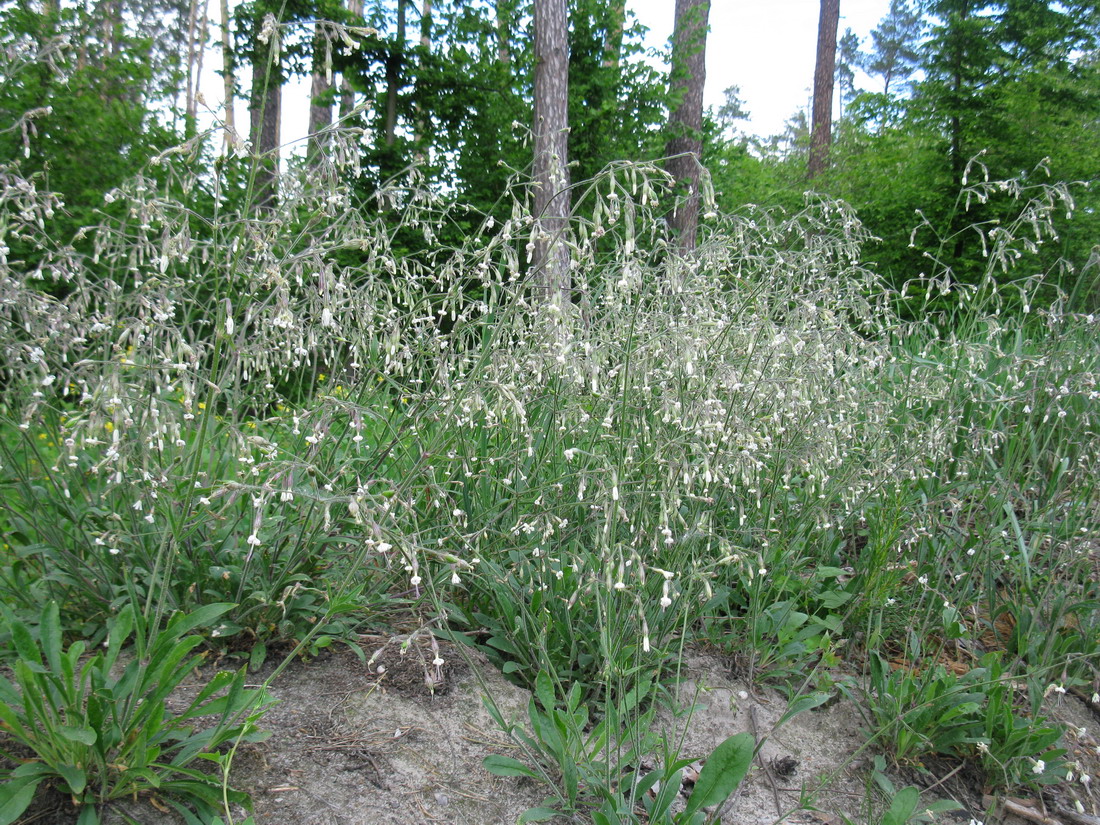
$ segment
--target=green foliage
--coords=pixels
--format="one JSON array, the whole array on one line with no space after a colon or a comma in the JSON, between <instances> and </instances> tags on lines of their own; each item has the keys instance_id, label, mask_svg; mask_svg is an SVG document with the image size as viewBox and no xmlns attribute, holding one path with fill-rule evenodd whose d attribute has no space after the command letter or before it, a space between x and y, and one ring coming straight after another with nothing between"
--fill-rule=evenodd
<instances>
[{"instance_id":1,"label":"green foliage","mask_svg":"<svg viewBox=\"0 0 1100 825\"><path fill-rule=\"evenodd\" d=\"M172 81L157 75L156 44L142 35L113 29L112 42L99 48L75 45L91 37L94 30L107 31L110 27L86 8L70 6L54 14L36 12L15 3L0 10L0 45L7 53L4 82L0 83L0 164L18 163L27 178L34 176L61 199L53 225L60 239L73 243L80 228L95 223L106 192L143 168L150 159L178 141L178 135L159 120L152 105L166 90L158 84ZM32 266L41 263L41 253L32 246L15 245L12 250Z\"/></svg>"},{"instance_id":2,"label":"green foliage","mask_svg":"<svg viewBox=\"0 0 1100 825\"><path fill-rule=\"evenodd\" d=\"M1092 51L1095 45L1095 3L1072 9L1049 2L1006 3L947 0L927 4L925 15L931 30L919 64L924 73L907 98L896 83L916 56L911 44L922 22L901 4L894 4L875 36L875 51L868 66L886 81L885 92L858 96L840 124L833 169L822 187L850 202L883 244L872 253L895 288L939 272L957 283L977 283L989 274L985 229L1013 219L1018 206L1003 195L979 198L962 195L983 174L994 180L1025 175L1024 186L1051 181L1089 181L1096 167L1095 100L1100 91ZM1054 216L1055 236L1044 239L1037 264L1052 283L1073 294L1080 274L1062 268L1062 260L1086 261L1095 235L1095 193L1083 185L1072 189L1078 208L1073 219L1064 211ZM1084 306L1094 306L1095 296L1086 286L1079 294Z\"/></svg>"},{"instance_id":3,"label":"green foliage","mask_svg":"<svg viewBox=\"0 0 1100 825\"><path fill-rule=\"evenodd\" d=\"M485 769L498 776L523 776L549 783L557 795L556 806L545 805L527 811L519 821L534 822L574 812L583 802L592 807L594 821L603 825L623 825L640 822L632 810L639 801L644 806L648 822L658 825L699 825L710 820L701 809L720 805L734 792L749 770L755 753L755 742L749 734L737 734L720 743L706 760L685 808L674 815L670 809L680 793L682 772L693 760L676 759L633 780L626 772L656 746L657 736L649 729L654 720L654 708L647 700L650 684L638 684L619 700L603 704L607 715L590 727L588 710L581 703L581 686L574 684L564 698L551 675L540 672L528 710L531 733L505 719L491 702L485 702L490 714L501 728L510 734L533 760L534 767L511 757L492 755L483 760Z\"/></svg>"},{"instance_id":4,"label":"green foliage","mask_svg":"<svg viewBox=\"0 0 1100 825\"><path fill-rule=\"evenodd\" d=\"M903 667L894 669L878 655L871 659L870 707L892 757L899 762L914 762L926 754L963 756L979 754L989 782L1006 788L1026 784L1057 782L1064 774L1063 749L1052 749L1062 733L1036 714L1022 714L1018 709L1012 678L1004 669L998 654L986 654L980 666L958 676L938 664L919 671Z\"/></svg>"},{"instance_id":5,"label":"green foliage","mask_svg":"<svg viewBox=\"0 0 1100 825\"><path fill-rule=\"evenodd\" d=\"M210 632L220 643L253 652L262 660L267 645L307 640L312 653L336 639L346 638L369 597L364 593L366 569L360 571L357 600L336 592L327 578L345 562L344 542L324 534L323 505L304 518L293 508L293 487L268 512L261 527L255 524L255 503L247 497L223 497L214 517L198 502L212 491L194 488L188 475L164 486L138 510L125 490L101 477L87 477L83 463L58 468L59 420L46 419L45 442L26 432L13 444L0 445L0 455L14 477L5 484L3 512L8 528L6 535L14 549L0 568L0 587L8 604L27 613L51 598L66 604L67 619L98 640L103 620L120 604L159 604L170 610L190 611L208 604L237 600ZM231 455L216 451L204 452L203 477L234 475L268 450L266 438L254 434L247 453ZM158 454L169 467L181 465L195 447L185 444ZM217 441L229 436L225 421L211 423L206 436ZM180 511L178 503L192 499L192 512ZM125 450L130 434L115 444ZM333 461L343 452L335 445ZM273 440L282 436L267 430ZM249 533L241 539L242 524Z\"/></svg>"},{"instance_id":6,"label":"green foliage","mask_svg":"<svg viewBox=\"0 0 1100 825\"><path fill-rule=\"evenodd\" d=\"M167 698L200 664L204 656L192 654L203 638L190 632L218 620L232 605L210 605L189 615L176 614L159 630L126 605L107 624L108 635L104 650L87 657L85 644L79 640L65 649L57 602L47 603L34 630L3 609L3 630L10 636L14 654L14 682L0 678L1 755L19 766L8 771L0 788L0 823L16 821L41 783L51 780L81 808L81 823L98 823L98 814L109 801L142 793L152 793L176 800L207 819L228 799L241 805L250 802L245 794L223 787L220 778L192 767L196 758L221 760L215 749L226 743L261 738L255 724L271 701L261 690L246 689L244 668L236 673L223 672L211 679L180 713L168 710ZM32 754L11 749L10 742Z\"/></svg>"},{"instance_id":7,"label":"green foliage","mask_svg":"<svg viewBox=\"0 0 1100 825\"><path fill-rule=\"evenodd\" d=\"M871 778L884 797L887 807L878 821L880 825L906 825L906 823L935 823L939 814L962 809L958 803L949 800L921 801L919 788L911 786L898 789L885 773L886 763L882 756L875 756Z\"/></svg>"}]
</instances>

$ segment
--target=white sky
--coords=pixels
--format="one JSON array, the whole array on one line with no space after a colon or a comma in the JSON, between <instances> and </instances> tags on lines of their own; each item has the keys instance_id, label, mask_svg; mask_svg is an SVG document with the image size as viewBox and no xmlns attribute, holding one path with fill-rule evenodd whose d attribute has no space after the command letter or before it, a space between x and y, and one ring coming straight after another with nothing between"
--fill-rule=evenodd
<instances>
[{"instance_id":1,"label":"white sky","mask_svg":"<svg viewBox=\"0 0 1100 825\"><path fill-rule=\"evenodd\" d=\"M765 137L784 131L784 123L799 109L808 107L813 77L820 0L712 0L707 53L706 105L720 106L724 101L723 91L731 85L740 85L741 97L752 117L742 130ZM675 0L628 0L628 7L649 30L646 46L658 48L666 47L673 28ZM839 34L849 27L857 33L865 50L869 47L869 34L887 12L890 0L841 0ZM285 145L304 136L307 117L309 78L299 78L284 89L281 143ZM220 67L220 48L215 48L207 55L201 89L211 107L219 110L223 104L222 79L213 73ZM238 128L247 131L247 104L239 99L236 109ZM210 2L212 39L218 39L218 3ZM247 71L238 80L247 84Z\"/></svg>"},{"instance_id":2,"label":"white sky","mask_svg":"<svg viewBox=\"0 0 1100 825\"><path fill-rule=\"evenodd\" d=\"M799 109L807 107L812 90L820 0L711 0L710 29L707 44L707 75L704 96L705 105L720 106L724 101L723 90L734 85L740 86L741 97L752 117L744 131L762 136L783 132L785 121ZM870 48L870 33L889 9L889 0L840 0L840 19L838 37L849 27L859 36L863 50ZM646 45L660 47L666 44L673 30L675 0L628 0L628 7L650 31Z\"/></svg>"}]
</instances>

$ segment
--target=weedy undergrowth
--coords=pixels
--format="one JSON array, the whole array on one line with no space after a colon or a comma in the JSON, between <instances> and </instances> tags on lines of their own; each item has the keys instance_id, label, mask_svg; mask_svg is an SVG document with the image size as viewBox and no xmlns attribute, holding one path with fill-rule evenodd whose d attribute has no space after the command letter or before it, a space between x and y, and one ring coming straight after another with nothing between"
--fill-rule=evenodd
<instances>
[{"instance_id":1,"label":"weedy undergrowth","mask_svg":"<svg viewBox=\"0 0 1100 825\"><path fill-rule=\"evenodd\" d=\"M193 613L175 615L161 628L150 627L132 605L126 605L108 622L106 648L89 656L82 640L65 647L57 602L50 602L43 608L36 635L7 608L0 609L1 625L14 650L14 682L0 677L0 727L3 731L0 753L13 767L0 785L0 823L17 821L42 783L52 783L79 807L79 825L94 825L107 802L141 794L154 794L207 820L227 801L250 805L248 795L223 786L221 777L195 768L196 759L221 759L216 750L222 744L263 739L254 724L270 701L263 691L245 687L245 670L218 673L180 710L170 709L169 700L178 686L193 675L205 656L193 653L204 639L193 631L209 625L233 605L209 605Z\"/></svg>"}]
</instances>

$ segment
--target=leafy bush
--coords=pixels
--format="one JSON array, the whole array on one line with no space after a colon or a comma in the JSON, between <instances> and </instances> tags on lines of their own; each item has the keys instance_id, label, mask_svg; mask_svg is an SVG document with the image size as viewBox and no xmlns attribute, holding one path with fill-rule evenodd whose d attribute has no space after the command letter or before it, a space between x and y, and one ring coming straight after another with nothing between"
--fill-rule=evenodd
<instances>
[{"instance_id":1,"label":"leafy bush","mask_svg":"<svg viewBox=\"0 0 1100 825\"><path fill-rule=\"evenodd\" d=\"M64 648L58 606L54 601L44 607L35 640L32 629L3 609L3 628L10 635L15 654L13 682L0 678L0 755L19 766L6 772L0 785L0 823L14 822L27 807L40 783L53 782L81 808L79 823L88 825L99 822L98 812L110 801L143 793L157 794L208 819L223 805L222 778L192 767L196 758L222 759L215 749L224 744L263 738L255 726L270 701L262 691L245 688L245 671L217 673L178 713L169 709L170 696L197 668L204 656L191 654L203 641L191 631L211 623L231 609L232 605L209 605L189 615L176 614L159 631L149 625L127 604L109 623L105 650L89 657L81 640ZM224 798L239 804L250 804L246 794L226 788ZM121 655L128 644L134 644L130 658ZM33 755L11 750L12 743Z\"/></svg>"},{"instance_id":2,"label":"leafy bush","mask_svg":"<svg viewBox=\"0 0 1100 825\"><path fill-rule=\"evenodd\" d=\"M924 755L978 756L991 782L1003 786L1056 782L1064 775L1063 750L1053 748L1063 732L1039 716L1037 707L1032 713L1021 713L1010 676L1004 670L998 654L988 654L979 666L959 676L937 664L920 671L903 667L894 669L878 655L871 659L870 708L888 751L898 762L914 762Z\"/></svg>"}]
</instances>

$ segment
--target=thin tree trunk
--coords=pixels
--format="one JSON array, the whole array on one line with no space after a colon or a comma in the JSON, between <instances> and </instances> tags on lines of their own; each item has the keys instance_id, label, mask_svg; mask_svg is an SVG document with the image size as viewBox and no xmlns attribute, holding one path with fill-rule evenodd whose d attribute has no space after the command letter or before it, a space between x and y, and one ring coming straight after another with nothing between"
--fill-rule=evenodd
<instances>
[{"instance_id":1,"label":"thin tree trunk","mask_svg":"<svg viewBox=\"0 0 1100 825\"><path fill-rule=\"evenodd\" d=\"M511 32L513 21L513 11L511 5L511 0L496 0L496 25L498 45L497 51L498 59L503 64L511 64Z\"/></svg>"},{"instance_id":2,"label":"thin tree trunk","mask_svg":"<svg viewBox=\"0 0 1100 825\"><path fill-rule=\"evenodd\" d=\"M420 34L420 43L423 59L427 58L431 45L432 15L433 7L432 0L422 0ZM424 140L428 130L427 116L423 106L418 103L416 110L416 129L414 137L414 142L417 147L415 158L417 163L423 163L426 159Z\"/></svg>"},{"instance_id":3,"label":"thin tree trunk","mask_svg":"<svg viewBox=\"0 0 1100 825\"><path fill-rule=\"evenodd\" d=\"M668 158L666 167L682 191L669 221L678 248L683 252L690 252L696 248L699 217L700 164L702 152L702 117L703 95L706 74L705 63L706 36L709 22L710 0L677 0L673 44L671 87L676 106L671 115L669 124L671 137L666 147Z\"/></svg>"},{"instance_id":4,"label":"thin tree trunk","mask_svg":"<svg viewBox=\"0 0 1100 825\"><path fill-rule=\"evenodd\" d=\"M315 25L313 44L311 83L311 96L309 120L309 133L307 151L307 157L314 159L319 157L327 140L326 135L322 133L332 125L333 117L330 95L332 87L331 76L331 44L325 35L322 22L318 21Z\"/></svg>"},{"instance_id":5,"label":"thin tree trunk","mask_svg":"<svg viewBox=\"0 0 1100 825\"><path fill-rule=\"evenodd\" d=\"M355 107L355 94L353 89L346 79L342 79L341 89L340 116L342 118L349 116ZM363 0L348 0L347 7L353 25L360 25L363 13Z\"/></svg>"},{"instance_id":6,"label":"thin tree trunk","mask_svg":"<svg viewBox=\"0 0 1100 825\"><path fill-rule=\"evenodd\" d=\"M397 0L397 27L395 45L386 58L386 74L387 84L384 132L385 146L390 147L394 145L397 116L397 102L404 58L406 31L406 0Z\"/></svg>"},{"instance_id":7,"label":"thin tree trunk","mask_svg":"<svg viewBox=\"0 0 1100 825\"><path fill-rule=\"evenodd\" d=\"M197 77L195 73L196 47L196 31L198 24L198 8L199 0L190 0L188 18L187 51L187 60L185 86L185 134L189 135L193 133L196 107L195 100Z\"/></svg>"},{"instance_id":8,"label":"thin tree trunk","mask_svg":"<svg viewBox=\"0 0 1100 825\"><path fill-rule=\"evenodd\" d=\"M949 150L952 180L952 184L949 196L956 197L963 186L966 163L963 150L963 138L961 117L963 76L965 53L960 44L955 43L952 58L951 94L952 100L949 128L950 132L950 146ZM954 256L956 262L961 259L965 250L966 233L962 231L966 216L957 208L952 214L951 231L954 236ZM962 24L969 19L969 7L964 3L959 16Z\"/></svg>"},{"instance_id":9,"label":"thin tree trunk","mask_svg":"<svg viewBox=\"0 0 1100 825\"><path fill-rule=\"evenodd\" d=\"M568 162L568 23L566 0L534 0L535 87L534 92L534 213L536 220L536 238L533 258L534 276L533 285L540 299L566 313L570 305L570 254L565 241L570 205Z\"/></svg>"},{"instance_id":10,"label":"thin tree trunk","mask_svg":"<svg viewBox=\"0 0 1100 825\"><path fill-rule=\"evenodd\" d=\"M237 138L234 104L236 82L230 32L231 20L228 0L220 0L223 77L225 105L224 123L225 127L225 137L224 144L227 150L234 148Z\"/></svg>"},{"instance_id":11,"label":"thin tree trunk","mask_svg":"<svg viewBox=\"0 0 1100 825\"><path fill-rule=\"evenodd\" d=\"M811 141L808 172L811 180L824 172L828 165L828 157L832 139L832 103L835 72L836 47L839 18L839 0L821 0L814 85Z\"/></svg>"},{"instance_id":12,"label":"thin tree trunk","mask_svg":"<svg viewBox=\"0 0 1100 825\"><path fill-rule=\"evenodd\" d=\"M198 45L195 72L194 90L196 107L192 115L197 119L197 106L201 93L201 82L205 52L207 47L209 35L209 0L203 0L203 13L198 34L199 41Z\"/></svg>"},{"instance_id":13,"label":"thin tree trunk","mask_svg":"<svg viewBox=\"0 0 1100 825\"><path fill-rule=\"evenodd\" d=\"M610 20L604 43L604 52L603 67L608 68L618 68L620 63L626 16L625 0L617 0L609 10Z\"/></svg>"},{"instance_id":14,"label":"thin tree trunk","mask_svg":"<svg viewBox=\"0 0 1100 825\"><path fill-rule=\"evenodd\" d=\"M257 162L255 203L259 207L272 207L275 201L280 139L279 132L281 108L281 70L277 54L277 41L278 35L276 31L265 46L257 41L257 51L254 57L250 106L251 124L250 136ZM262 20L256 20L254 38L259 36L262 24Z\"/></svg>"}]
</instances>

